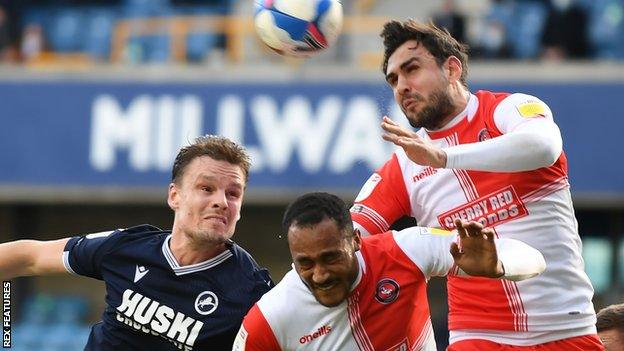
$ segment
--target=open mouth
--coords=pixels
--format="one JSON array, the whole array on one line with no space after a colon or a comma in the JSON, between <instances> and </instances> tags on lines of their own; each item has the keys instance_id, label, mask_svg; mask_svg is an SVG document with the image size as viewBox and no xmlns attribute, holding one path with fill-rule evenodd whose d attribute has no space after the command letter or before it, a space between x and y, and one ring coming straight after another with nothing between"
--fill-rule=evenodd
<instances>
[{"instance_id":1,"label":"open mouth","mask_svg":"<svg viewBox=\"0 0 624 351\"><path fill-rule=\"evenodd\" d=\"M319 285L315 285L315 289L321 291L328 291L332 289L338 285L338 282L332 282L328 284Z\"/></svg>"},{"instance_id":2,"label":"open mouth","mask_svg":"<svg viewBox=\"0 0 624 351\"><path fill-rule=\"evenodd\" d=\"M217 222L222 224L225 225L227 224L227 221L225 217L219 216L209 216L204 218L207 220Z\"/></svg>"}]
</instances>

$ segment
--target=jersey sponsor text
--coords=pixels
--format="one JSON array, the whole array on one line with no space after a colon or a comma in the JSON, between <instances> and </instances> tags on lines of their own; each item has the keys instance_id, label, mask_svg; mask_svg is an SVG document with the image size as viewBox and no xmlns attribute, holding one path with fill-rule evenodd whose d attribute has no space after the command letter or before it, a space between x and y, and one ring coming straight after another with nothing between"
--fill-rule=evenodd
<instances>
[{"instance_id":1,"label":"jersey sponsor text","mask_svg":"<svg viewBox=\"0 0 624 351\"><path fill-rule=\"evenodd\" d=\"M136 329L146 333L160 336L172 342L179 350L192 350L196 339L203 325L203 323L174 310L169 307L147 297L130 289L126 289L123 295L121 305L117 307L117 320Z\"/></svg>"},{"instance_id":2,"label":"jersey sponsor text","mask_svg":"<svg viewBox=\"0 0 624 351\"><path fill-rule=\"evenodd\" d=\"M438 216L438 220L442 227L450 230L455 228L454 219L460 219L466 221L476 221L487 227L495 226L508 221L526 216L528 212L523 202L517 194L513 186L508 186L446 212Z\"/></svg>"}]
</instances>

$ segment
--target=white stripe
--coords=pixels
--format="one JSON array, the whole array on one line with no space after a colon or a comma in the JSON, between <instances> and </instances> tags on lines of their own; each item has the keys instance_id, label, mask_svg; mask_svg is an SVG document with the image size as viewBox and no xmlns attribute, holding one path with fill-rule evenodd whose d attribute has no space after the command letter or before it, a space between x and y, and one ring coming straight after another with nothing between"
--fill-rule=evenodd
<instances>
[{"instance_id":1,"label":"white stripe","mask_svg":"<svg viewBox=\"0 0 624 351\"><path fill-rule=\"evenodd\" d=\"M475 199L474 195L471 192L469 186L465 185L465 180L460 170L454 169L452 170L458 180L458 181L467 200L469 202Z\"/></svg>"},{"instance_id":2,"label":"white stripe","mask_svg":"<svg viewBox=\"0 0 624 351\"><path fill-rule=\"evenodd\" d=\"M374 210L366 206L359 204L357 205L361 207L361 210L355 213L359 213L361 214L373 222L380 230L380 232L384 232L387 231L390 226L389 225L385 219L381 216Z\"/></svg>"},{"instance_id":3,"label":"white stripe","mask_svg":"<svg viewBox=\"0 0 624 351\"><path fill-rule=\"evenodd\" d=\"M463 185L468 192L470 202L478 198L478 196L475 188L474 185L467 174L468 173L464 170L456 169L458 170L455 170L459 175L463 181Z\"/></svg>"},{"instance_id":4,"label":"white stripe","mask_svg":"<svg viewBox=\"0 0 624 351\"><path fill-rule=\"evenodd\" d=\"M68 251L64 251L62 257L63 264L66 270L70 273L74 275L78 275L72 268L69 262L69 253Z\"/></svg>"},{"instance_id":5,"label":"white stripe","mask_svg":"<svg viewBox=\"0 0 624 351\"><path fill-rule=\"evenodd\" d=\"M431 321L430 317L429 317L423 326L423 327L420 334L416 340L412 349L413 350L420 350L424 344L428 339L432 330Z\"/></svg>"},{"instance_id":6,"label":"white stripe","mask_svg":"<svg viewBox=\"0 0 624 351\"><path fill-rule=\"evenodd\" d=\"M468 175L466 170L457 169L453 169L456 175L461 178L460 181L462 188L466 191L469 196L468 200L472 201L478 198L478 193L474 184ZM445 138L448 144L451 146L459 145L459 139L457 133L453 133L453 134Z\"/></svg>"},{"instance_id":7,"label":"white stripe","mask_svg":"<svg viewBox=\"0 0 624 351\"><path fill-rule=\"evenodd\" d=\"M460 170L464 175L469 186L472 192L474 197L473 200L477 199L479 197L477 189L474 182L473 182L468 173L466 170Z\"/></svg>"},{"instance_id":8,"label":"white stripe","mask_svg":"<svg viewBox=\"0 0 624 351\"><path fill-rule=\"evenodd\" d=\"M506 285L506 281L504 280L501 281L504 290L508 304L512 314L514 330L517 331L518 329L517 327L516 314L514 310L514 305L511 300L510 297L510 293L509 295L508 289Z\"/></svg>"},{"instance_id":9,"label":"white stripe","mask_svg":"<svg viewBox=\"0 0 624 351\"><path fill-rule=\"evenodd\" d=\"M518 304L518 307L520 311L520 319L521 331L528 331L528 317L526 311L522 302L521 296L516 282L510 281L509 283L512 288L513 288L514 296L516 296L516 300Z\"/></svg>"},{"instance_id":10,"label":"white stripe","mask_svg":"<svg viewBox=\"0 0 624 351\"><path fill-rule=\"evenodd\" d=\"M522 196L522 200L526 202L531 201L536 201L554 192L565 188L569 185L567 176L564 176L544 185L541 187L534 190L533 191Z\"/></svg>"},{"instance_id":11,"label":"white stripe","mask_svg":"<svg viewBox=\"0 0 624 351\"><path fill-rule=\"evenodd\" d=\"M229 258L233 256L231 251L227 250L216 256L208 260L198 263L190 265L184 266L180 266L170 249L169 244L171 238L171 234L165 238L163 243L162 250L165 257L170 266L176 275L179 276L196 272L212 268L220 264L225 261Z\"/></svg>"},{"instance_id":12,"label":"white stripe","mask_svg":"<svg viewBox=\"0 0 624 351\"><path fill-rule=\"evenodd\" d=\"M359 293L357 293L348 299L348 313L350 321L351 326L351 330L359 349L362 351L374 351L372 344L365 331L361 323L358 300Z\"/></svg>"},{"instance_id":13,"label":"white stripe","mask_svg":"<svg viewBox=\"0 0 624 351\"><path fill-rule=\"evenodd\" d=\"M514 282L502 280L504 289L508 299L513 316L514 320L514 330L519 331L527 331L526 321L525 323L526 316L517 290Z\"/></svg>"}]
</instances>

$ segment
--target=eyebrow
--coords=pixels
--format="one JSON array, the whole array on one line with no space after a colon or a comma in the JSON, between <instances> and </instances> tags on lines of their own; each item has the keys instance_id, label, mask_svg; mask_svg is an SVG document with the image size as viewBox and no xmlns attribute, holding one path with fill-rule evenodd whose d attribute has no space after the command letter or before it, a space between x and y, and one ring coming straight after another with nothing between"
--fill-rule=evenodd
<instances>
[{"instance_id":1,"label":"eyebrow","mask_svg":"<svg viewBox=\"0 0 624 351\"><path fill-rule=\"evenodd\" d=\"M200 181L218 182L219 180L217 177L209 175L200 175L197 180ZM232 184L233 185L237 187L244 188L244 184L240 182L237 181Z\"/></svg>"},{"instance_id":2,"label":"eyebrow","mask_svg":"<svg viewBox=\"0 0 624 351\"><path fill-rule=\"evenodd\" d=\"M411 64L416 61L421 61L419 57L413 57L403 62L399 67L399 69L400 71L405 69L405 68ZM386 81L389 82L392 77L393 79L396 75L397 74L393 72L386 74Z\"/></svg>"}]
</instances>

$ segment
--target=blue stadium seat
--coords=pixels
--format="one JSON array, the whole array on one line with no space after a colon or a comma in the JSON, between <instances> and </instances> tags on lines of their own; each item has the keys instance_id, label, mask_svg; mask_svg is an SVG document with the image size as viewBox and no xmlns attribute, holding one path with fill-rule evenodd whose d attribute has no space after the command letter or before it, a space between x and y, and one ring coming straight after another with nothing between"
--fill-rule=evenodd
<instances>
[{"instance_id":1,"label":"blue stadium seat","mask_svg":"<svg viewBox=\"0 0 624 351\"><path fill-rule=\"evenodd\" d=\"M69 7L60 9L52 14L50 21L46 29L48 36L48 40L52 49L59 52L73 52L82 50L83 38L85 21L85 17L82 9Z\"/></svg>"},{"instance_id":2,"label":"blue stadium seat","mask_svg":"<svg viewBox=\"0 0 624 351\"><path fill-rule=\"evenodd\" d=\"M84 49L90 56L96 60L107 60L110 54L112 36L115 24L117 13L114 8L92 8L87 11L87 21L83 45Z\"/></svg>"},{"instance_id":3,"label":"blue stadium seat","mask_svg":"<svg viewBox=\"0 0 624 351\"><path fill-rule=\"evenodd\" d=\"M624 0L595 0L590 7L589 37L594 49L596 58L605 59L624 59Z\"/></svg>"},{"instance_id":4,"label":"blue stadium seat","mask_svg":"<svg viewBox=\"0 0 624 351\"><path fill-rule=\"evenodd\" d=\"M210 51L214 48L216 44L219 36L212 33L192 33L187 36L186 44L187 48L186 57L189 62L199 62L203 60Z\"/></svg>"},{"instance_id":5,"label":"blue stadium seat","mask_svg":"<svg viewBox=\"0 0 624 351\"><path fill-rule=\"evenodd\" d=\"M194 30L191 25L189 34L186 39L186 57L189 62L201 62L211 50L218 44L223 42L223 35L219 33L211 33L204 30ZM216 1L209 4L197 5L183 5L175 6L175 11L177 15L188 16L203 16L216 15L218 16L227 14L231 5L230 1Z\"/></svg>"},{"instance_id":6,"label":"blue stadium seat","mask_svg":"<svg viewBox=\"0 0 624 351\"><path fill-rule=\"evenodd\" d=\"M528 59L537 57L539 55L541 46L541 38L546 21L548 12L545 4L537 1L517 1L514 6L513 17L508 26L508 39L511 44L514 57L522 59Z\"/></svg>"},{"instance_id":7,"label":"blue stadium seat","mask_svg":"<svg viewBox=\"0 0 624 351\"><path fill-rule=\"evenodd\" d=\"M122 6L122 12L123 17L130 18L138 18L154 16L165 16L171 13L172 11L171 7L168 0L125 0Z\"/></svg>"}]
</instances>

